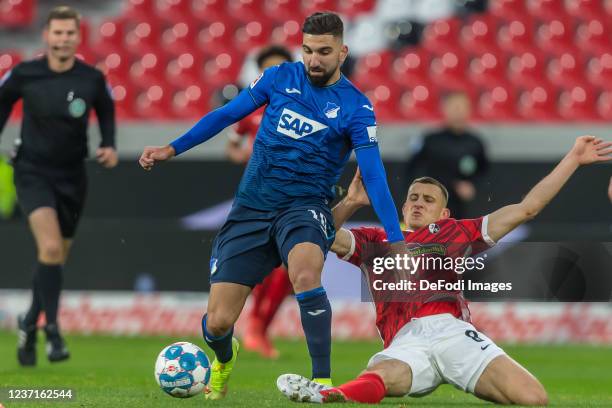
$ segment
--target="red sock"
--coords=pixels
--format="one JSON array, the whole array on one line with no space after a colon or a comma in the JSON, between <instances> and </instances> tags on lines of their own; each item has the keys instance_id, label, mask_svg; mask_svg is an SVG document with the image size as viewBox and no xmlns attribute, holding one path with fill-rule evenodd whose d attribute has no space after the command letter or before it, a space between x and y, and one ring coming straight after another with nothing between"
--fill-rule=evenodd
<instances>
[{"instance_id":1,"label":"red sock","mask_svg":"<svg viewBox=\"0 0 612 408\"><path fill-rule=\"evenodd\" d=\"M286 269L282 267L278 267L273 270L266 280L267 285L266 286L265 299L261 303L259 311L264 327L264 332L266 331L285 298L292 292L292 286L288 276Z\"/></svg>"},{"instance_id":2,"label":"red sock","mask_svg":"<svg viewBox=\"0 0 612 408\"><path fill-rule=\"evenodd\" d=\"M354 402L375 404L380 402L386 396L386 391L384 383L381 377L375 373L367 373L360 376L356 379L337 387L321 392L321 394L325 396L340 392L349 401Z\"/></svg>"}]
</instances>

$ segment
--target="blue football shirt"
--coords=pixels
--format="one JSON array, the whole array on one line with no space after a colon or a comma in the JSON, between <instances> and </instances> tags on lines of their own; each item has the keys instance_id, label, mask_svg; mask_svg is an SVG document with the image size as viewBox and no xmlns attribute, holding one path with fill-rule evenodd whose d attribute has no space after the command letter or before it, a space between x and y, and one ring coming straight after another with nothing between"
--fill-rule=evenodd
<instances>
[{"instance_id":1,"label":"blue football shirt","mask_svg":"<svg viewBox=\"0 0 612 408\"><path fill-rule=\"evenodd\" d=\"M352 150L377 145L376 122L372 106L367 97L343 76L334 84L324 87L318 87L310 84L302 61L271 67L250 84L248 91L257 106L267 105L253 147L253 153L240 183L235 202L248 207L263 210L273 210L312 203L327 204L334 198L333 190Z\"/></svg>"}]
</instances>

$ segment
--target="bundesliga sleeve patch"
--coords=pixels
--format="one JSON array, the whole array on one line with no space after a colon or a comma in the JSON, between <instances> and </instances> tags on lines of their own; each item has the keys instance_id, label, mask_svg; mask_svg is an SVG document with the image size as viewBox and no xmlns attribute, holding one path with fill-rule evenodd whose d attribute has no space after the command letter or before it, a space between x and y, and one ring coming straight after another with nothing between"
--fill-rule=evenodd
<instances>
[{"instance_id":1,"label":"bundesliga sleeve patch","mask_svg":"<svg viewBox=\"0 0 612 408\"><path fill-rule=\"evenodd\" d=\"M370 126L366 128L367 130L369 141L369 142L373 143L377 143L378 142L377 137L377 126Z\"/></svg>"}]
</instances>

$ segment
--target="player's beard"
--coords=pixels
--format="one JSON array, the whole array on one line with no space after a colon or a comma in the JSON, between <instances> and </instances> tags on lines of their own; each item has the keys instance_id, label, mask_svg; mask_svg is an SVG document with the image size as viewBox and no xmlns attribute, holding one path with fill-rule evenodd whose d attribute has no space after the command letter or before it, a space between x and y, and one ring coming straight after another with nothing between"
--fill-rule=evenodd
<instances>
[{"instance_id":1,"label":"player's beard","mask_svg":"<svg viewBox=\"0 0 612 408\"><path fill-rule=\"evenodd\" d=\"M309 68L307 71L307 75L309 79L312 84L319 87L326 86L328 82L334 74L336 68L324 72L323 75L317 76L312 76Z\"/></svg>"}]
</instances>

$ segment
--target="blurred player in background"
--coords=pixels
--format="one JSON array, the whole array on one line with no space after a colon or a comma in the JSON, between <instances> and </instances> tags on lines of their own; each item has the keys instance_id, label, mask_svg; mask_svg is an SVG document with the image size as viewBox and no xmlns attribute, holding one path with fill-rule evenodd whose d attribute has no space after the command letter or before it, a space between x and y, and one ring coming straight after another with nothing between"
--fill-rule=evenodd
<instances>
[{"instance_id":1,"label":"blurred player in background","mask_svg":"<svg viewBox=\"0 0 612 408\"><path fill-rule=\"evenodd\" d=\"M258 285L252 290L252 306L249 316L248 327L243 339L245 349L257 352L265 358L278 358L279 352L274 347L268 335L268 329L275 315L286 296L293 292L292 286L286 269L281 266L276 268ZM235 133L231 133L227 145L226 152L231 161L238 164L247 163L251 155L254 142L265 108L261 107L238 123ZM287 62L292 62L293 58L289 50L281 46L273 45L259 51L256 57L256 61L260 74L267 68Z\"/></svg>"},{"instance_id":2,"label":"blurred player in background","mask_svg":"<svg viewBox=\"0 0 612 408\"><path fill-rule=\"evenodd\" d=\"M267 105L253 147L253 153L239 186L232 209L213 246L211 262L211 287L206 315L202 319L203 338L215 353L208 399L219 399L225 397L229 377L237 357L238 343L233 337L233 327L251 290L274 268L282 263L287 266L299 306L302 324L312 363L312 378L331 385L331 306L321 282L321 273L327 252L334 239L335 232L329 204L334 199L332 189L353 149L363 174L364 183L375 211L384 226L389 240L396 247L405 247L396 210L389 191L377 143L375 115L370 101L341 74L340 68L348 53L348 48L343 43L343 21L334 13L315 13L307 18L303 26L303 62L287 63L269 68L228 104L209 113L184 135L167 146L146 147L140 159L141 166L149 171L156 162L167 160L209 139L226 127L240 120L262 106Z\"/></svg>"},{"instance_id":3,"label":"blurred player in background","mask_svg":"<svg viewBox=\"0 0 612 408\"><path fill-rule=\"evenodd\" d=\"M462 92L453 92L445 97L442 104L442 108L444 115L444 124L442 128L430 132L425 135L422 143L409 163L407 172L410 179L426 175L437 179L449 188L449 208L454 216L458 218L465 218L467 204L475 198L478 185L488 168L489 164L484 145L476 133L468 128L468 124L471 114L471 103L468 95Z\"/></svg>"},{"instance_id":4,"label":"blurred player in background","mask_svg":"<svg viewBox=\"0 0 612 408\"><path fill-rule=\"evenodd\" d=\"M96 111L103 140L96 152L97 161L106 168L113 168L119 162L115 149L115 122L114 105L103 75L99 70L76 59L75 54L80 41L80 14L73 9L63 6L51 9L43 34L47 50L43 57L19 64L6 74L0 83L0 130L5 126L14 104L22 98L24 113L18 150L14 162L16 187L19 204L27 218L37 246L37 262L34 273L31 306L27 313L18 319L19 339L17 354L20 365L31 366L36 364L36 347L37 322L41 311L45 312L46 324L44 328L47 339L47 357L51 362L69 359L69 353L59 330L57 319L62 280L62 273L85 201L87 180L84 160L88 154L87 133L89 115L92 108Z\"/></svg>"},{"instance_id":5,"label":"blurred player in background","mask_svg":"<svg viewBox=\"0 0 612 408\"><path fill-rule=\"evenodd\" d=\"M347 402L378 403L386 396L422 396L432 392L442 383L449 383L482 399L504 404L535 405L546 405L548 401L546 391L537 379L471 324L467 303L461 291L417 291L401 301L390 302L377 300L377 294L372 291L376 309L376 324L384 342L384 349L371 358L365 371L356 379L337 387L325 387L298 375L288 374L279 377L277 384L280 391L292 400L300 402ZM404 220L409 229L404 233L407 242L417 244L419 249L443 245L444 254L428 253L427 256L461 257L474 255L485 250L518 226L533 218L554 198L576 170L583 165L612 160L612 143L590 136L581 136L559 164L527 194L520 203L506 206L484 217L459 220L453 219L447 207L448 193L445 186L436 180L426 177L414 180L409 189L403 211ZM385 234L380 228L359 228L350 230L340 229L331 250L345 260L368 270L366 278L370 284L382 275L375 275L370 264L376 252L384 246ZM334 220L338 229L356 210L369 203L358 172L350 185L348 194L333 210ZM458 274L452 269L422 270L416 272L416 280L458 282ZM394 270L387 273L402 273Z\"/></svg>"}]
</instances>

